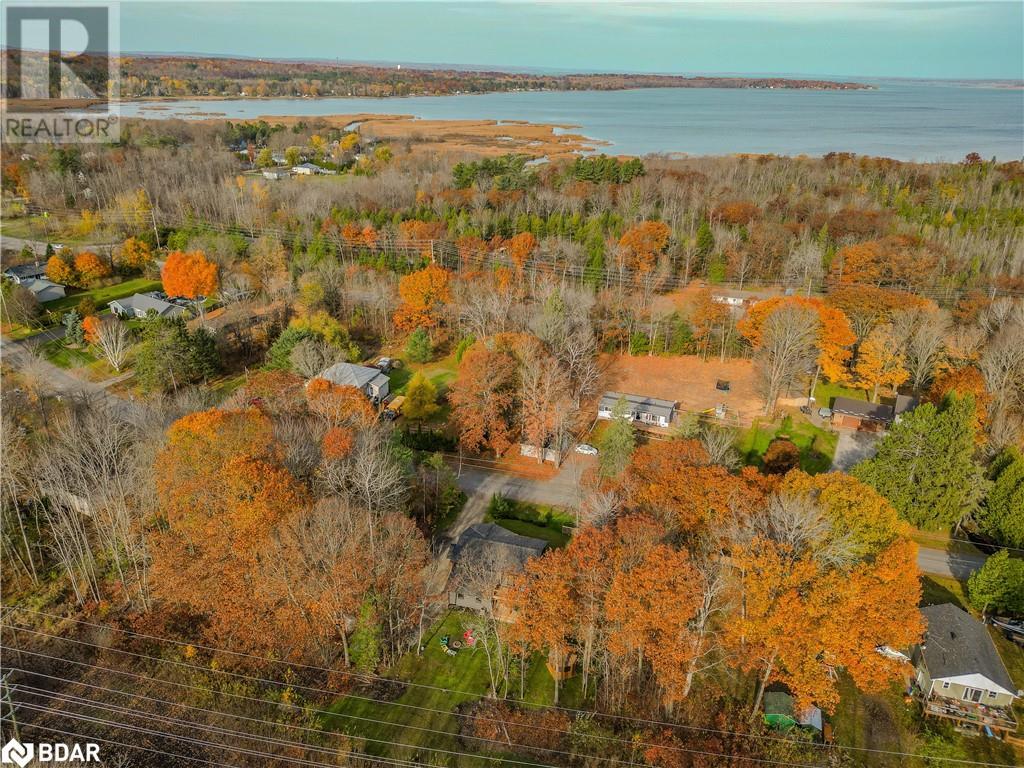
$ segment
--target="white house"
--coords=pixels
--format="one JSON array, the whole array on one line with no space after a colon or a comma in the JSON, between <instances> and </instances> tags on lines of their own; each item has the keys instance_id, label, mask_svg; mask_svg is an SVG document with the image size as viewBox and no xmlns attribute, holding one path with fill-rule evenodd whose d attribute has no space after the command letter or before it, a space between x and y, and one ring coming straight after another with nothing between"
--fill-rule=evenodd
<instances>
[{"instance_id":1,"label":"white house","mask_svg":"<svg viewBox=\"0 0 1024 768\"><path fill-rule=\"evenodd\" d=\"M266 178L272 180L278 180L290 177L290 169L286 167L270 167L262 169L262 175Z\"/></svg>"},{"instance_id":2,"label":"white house","mask_svg":"<svg viewBox=\"0 0 1024 768\"><path fill-rule=\"evenodd\" d=\"M314 164L306 162L293 167L293 172L298 175L316 175L321 173L322 169Z\"/></svg>"}]
</instances>

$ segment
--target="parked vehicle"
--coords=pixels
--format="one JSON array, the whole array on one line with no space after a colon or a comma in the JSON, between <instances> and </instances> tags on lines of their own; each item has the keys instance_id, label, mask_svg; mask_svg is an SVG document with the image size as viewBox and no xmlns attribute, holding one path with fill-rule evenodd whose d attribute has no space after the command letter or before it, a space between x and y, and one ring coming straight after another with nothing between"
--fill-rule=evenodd
<instances>
[{"instance_id":1,"label":"parked vehicle","mask_svg":"<svg viewBox=\"0 0 1024 768\"><path fill-rule=\"evenodd\" d=\"M599 452L597 448L591 445L587 444L578 444L575 449L576 452L585 455L598 455Z\"/></svg>"}]
</instances>

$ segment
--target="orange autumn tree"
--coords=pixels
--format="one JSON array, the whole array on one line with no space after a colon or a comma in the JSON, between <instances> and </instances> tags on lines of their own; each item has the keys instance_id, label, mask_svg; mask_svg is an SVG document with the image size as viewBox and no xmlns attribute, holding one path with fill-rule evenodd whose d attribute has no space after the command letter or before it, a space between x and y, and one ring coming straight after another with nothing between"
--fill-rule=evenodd
<instances>
[{"instance_id":1,"label":"orange autumn tree","mask_svg":"<svg viewBox=\"0 0 1024 768\"><path fill-rule=\"evenodd\" d=\"M476 343L465 352L448 395L459 434L460 445L467 451L473 453L488 449L500 456L512 445L514 437L516 389L518 368L516 358L506 349L501 348L489 339Z\"/></svg>"},{"instance_id":2,"label":"orange autumn tree","mask_svg":"<svg viewBox=\"0 0 1024 768\"><path fill-rule=\"evenodd\" d=\"M99 340L99 334L101 323L100 318L95 315L88 315L82 321L82 326L86 342L90 344L96 344Z\"/></svg>"},{"instance_id":3,"label":"orange autumn tree","mask_svg":"<svg viewBox=\"0 0 1024 768\"><path fill-rule=\"evenodd\" d=\"M89 285L111 275L112 271L109 265L105 262L95 253L88 251L83 251L76 255L74 261L74 268L79 277L79 281L84 285Z\"/></svg>"},{"instance_id":4,"label":"orange autumn tree","mask_svg":"<svg viewBox=\"0 0 1024 768\"><path fill-rule=\"evenodd\" d=\"M149 246L145 241L131 237L125 240L117 253L118 262L122 268L130 270L143 270L152 262L153 256Z\"/></svg>"},{"instance_id":5,"label":"orange autumn tree","mask_svg":"<svg viewBox=\"0 0 1024 768\"><path fill-rule=\"evenodd\" d=\"M984 377L975 366L964 366L947 372L937 376L927 394L928 401L940 406L951 393L960 396L968 394L973 396L975 407L975 433L977 442L984 442L990 407L993 399L987 387Z\"/></svg>"},{"instance_id":6,"label":"orange autumn tree","mask_svg":"<svg viewBox=\"0 0 1024 768\"><path fill-rule=\"evenodd\" d=\"M855 370L858 378L859 387L871 392L871 402L877 402L881 386L895 388L909 379L909 373L905 367L905 358L897 343L890 323L876 326L860 346Z\"/></svg>"},{"instance_id":7,"label":"orange autumn tree","mask_svg":"<svg viewBox=\"0 0 1024 768\"><path fill-rule=\"evenodd\" d=\"M516 235L509 240L506 245L506 249L516 268L517 273L522 274L526 263L537 247L537 241L534 235L530 232L523 232Z\"/></svg>"},{"instance_id":8,"label":"orange autumn tree","mask_svg":"<svg viewBox=\"0 0 1024 768\"><path fill-rule=\"evenodd\" d=\"M756 350L762 341L765 322L769 316L782 307L791 306L806 307L815 312L819 320L816 333L817 363L814 385L821 374L831 382L842 383L850 379L847 366L856 337L846 316L841 310L827 304L820 299L811 297L791 296L787 297L774 297L755 303L737 325L740 332Z\"/></svg>"},{"instance_id":9,"label":"orange autumn tree","mask_svg":"<svg viewBox=\"0 0 1024 768\"><path fill-rule=\"evenodd\" d=\"M452 301L451 286L451 274L448 270L430 263L427 267L405 276L399 282L399 292L402 302L393 316L395 325L402 330L411 331L421 327L431 329L438 326L442 321L445 309Z\"/></svg>"},{"instance_id":10,"label":"orange autumn tree","mask_svg":"<svg viewBox=\"0 0 1024 768\"><path fill-rule=\"evenodd\" d=\"M168 296L188 298L194 301L202 312L200 297L209 297L219 289L218 264L207 259L203 252L198 250L191 252L173 251L169 253L162 270L162 281L164 290Z\"/></svg>"},{"instance_id":11,"label":"orange autumn tree","mask_svg":"<svg viewBox=\"0 0 1024 768\"><path fill-rule=\"evenodd\" d=\"M358 427L365 427L375 422L377 417L375 409L362 391L353 386L336 384L324 378L318 377L309 381L306 387L306 395L310 411L324 419L328 424L334 427L348 425Z\"/></svg>"},{"instance_id":12,"label":"orange autumn tree","mask_svg":"<svg viewBox=\"0 0 1024 768\"><path fill-rule=\"evenodd\" d=\"M920 639L923 625L917 607L920 595L915 545L890 504L869 487L840 472L810 476L796 470L787 475L761 515L751 518L734 541L730 561L735 600L743 609L732 613L724 624L723 642L737 667L760 676L754 712L758 711L765 686L774 680L789 686L801 708L814 704L831 713L840 699L833 671L844 668L859 688L874 689L900 676L900 664L876 652L879 646L908 647Z\"/></svg>"},{"instance_id":13,"label":"orange autumn tree","mask_svg":"<svg viewBox=\"0 0 1024 768\"><path fill-rule=\"evenodd\" d=\"M236 647L267 653L287 649L291 642L275 614L282 607L269 602L268 594L258 586L265 570L260 558L272 544L274 529L288 514L306 505L305 491L283 464L283 453L274 436L271 421L256 409L234 411L214 409L187 415L173 423L167 433L167 442L154 464L159 511L162 523L155 534L153 553L153 583L156 596L202 617L204 634L211 639L231 637Z\"/></svg>"},{"instance_id":14,"label":"orange autumn tree","mask_svg":"<svg viewBox=\"0 0 1024 768\"><path fill-rule=\"evenodd\" d=\"M643 445L633 453L628 469L622 476L622 490L626 507L658 519L667 529L687 534L702 533L710 529L720 529L730 520L743 518L752 513L764 499L764 487L756 472L746 472L738 476L730 474L724 467L712 464L703 446L696 440L680 439Z\"/></svg>"},{"instance_id":15,"label":"orange autumn tree","mask_svg":"<svg viewBox=\"0 0 1024 768\"><path fill-rule=\"evenodd\" d=\"M78 278L72 265L58 255L54 255L48 259L46 267L46 275L49 280L64 285L76 285Z\"/></svg>"},{"instance_id":16,"label":"orange autumn tree","mask_svg":"<svg viewBox=\"0 0 1024 768\"><path fill-rule=\"evenodd\" d=\"M643 275L652 271L657 264L658 256L665 252L672 232L666 223L659 221L644 221L632 227L623 234L618 243L620 266Z\"/></svg>"}]
</instances>

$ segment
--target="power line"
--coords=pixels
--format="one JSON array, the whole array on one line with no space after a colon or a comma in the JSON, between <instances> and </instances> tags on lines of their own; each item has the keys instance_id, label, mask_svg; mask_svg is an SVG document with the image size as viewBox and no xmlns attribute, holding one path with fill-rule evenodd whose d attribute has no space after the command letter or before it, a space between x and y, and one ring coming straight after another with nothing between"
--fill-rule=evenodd
<instances>
[{"instance_id":1,"label":"power line","mask_svg":"<svg viewBox=\"0 0 1024 768\"><path fill-rule=\"evenodd\" d=\"M721 753L670 745L661 745L644 742L638 742L617 737L595 735L591 738L637 746L656 746L667 750L705 756L722 757L756 763L774 765L795 765L790 763L781 762L771 759ZM154 679L149 677L106 667L21 649L15 649L20 652L35 656L68 663L93 669L150 681ZM470 718L474 716L463 713L433 709L419 706L368 698L346 693L344 696L357 700L367 701L389 706L393 706L464 718ZM523 727L566 735L570 735L571 731L533 724L525 726L494 718L480 717L479 720L498 723L504 726L511 725L515 727ZM300 685L280 683L242 676L260 682L269 682L274 685L324 692L335 696L339 693ZM210 693L210 689L203 688L166 680L158 680L158 682L184 688ZM265 704L271 703L281 705L277 702L271 702L222 691L212 691L221 695L250 700ZM371 718L374 722L402 728L410 727L399 722L375 720ZM312 709L315 713L333 716L339 714L329 711ZM816 764L799 764L804 768L822 768ZM772 738L771 741L780 741L790 743L797 743L790 740ZM198 670L212 672L217 672L221 670L208 670L202 667L193 667ZM103 650L113 650L87 643L82 643ZM146 657L156 661L170 661L153 657ZM735 734L739 736L757 737L752 734ZM412 746L389 742L385 742L399 746ZM448 735L456 736L460 734L448 732ZM998 768L1003 768L998 764L992 764Z\"/></svg>"},{"instance_id":2,"label":"power line","mask_svg":"<svg viewBox=\"0 0 1024 768\"><path fill-rule=\"evenodd\" d=\"M181 646L188 646L216 653L221 653L254 660L349 677L366 682L382 682L465 696L480 696L477 692L446 688L399 680L363 673L357 673L305 664L288 662L226 649L188 643L176 640L60 616L54 614L14 607L8 609L34 613L95 628L109 630L135 637ZM624 716L516 700L520 705L560 711L579 716L595 716L648 725L706 733L789 743L805 743L779 737L730 731L650 719ZM298 684L287 684L250 675L205 667L98 645L71 638L57 636L7 623L8 628L50 638L87 646L105 651L112 651L149 660L240 678L269 685L288 686L323 694L338 695L335 691ZM353 699L459 717L471 717L466 714L433 709L405 703L386 701L350 694L344 694ZM813 744L817 747L903 756L914 756L904 752L851 746ZM951 758L934 758L945 762L979 764L973 761ZM513 724L504 720L492 718L476 718L505 725ZM595 737L616 741L634 743L630 740L610 737ZM85 663L57 657L46 657L76 664ZM553 729L540 726L529 727L565 733L562 729ZM31 651L23 651L34 655L45 656ZM992 763L987 765L999 766L1004 764ZM97 668L118 672L105 667Z\"/></svg>"},{"instance_id":3,"label":"power line","mask_svg":"<svg viewBox=\"0 0 1024 768\"><path fill-rule=\"evenodd\" d=\"M22 727L35 729L70 737L76 740L84 740L105 743L173 758L191 761L206 765L228 768L228 764L211 761L204 759L131 744L94 736L86 737L80 734L31 723L25 723ZM8 722L8 718L4 717L0 719Z\"/></svg>"},{"instance_id":4,"label":"power line","mask_svg":"<svg viewBox=\"0 0 1024 768\"><path fill-rule=\"evenodd\" d=\"M340 737L339 733L287 723L281 723L218 710L212 710L131 692L108 688L71 679L18 668L12 671L101 691L208 714L225 716L266 725L271 725L318 734ZM307 711L328 716L352 719L440 735L462 738L515 748L534 749L565 756L573 756L571 752L502 740L429 728L373 718L352 715L296 705L285 702L269 702L252 697L239 696L249 701L273 704L300 711ZM631 766L637 764L610 757L593 755L589 758ZM418 746L359 736L363 740L377 743L407 747ZM17 690L32 690L46 693L46 690L18 684ZM197 686L186 686L195 690L210 692ZM235 695L225 692L218 692L230 696ZM510 761L500 759L504 763Z\"/></svg>"},{"instance_id":5,"label":"power line","mask_svg":"<svg viewBox=\"0 0 1024 768\"><path fill-rule=\"evenodd\" d=\"M169 721L173 724L181 725L186 724L204 731L216 732L257 740L268 741L278 746L290 746L304 748L310 751L337 754L338 752L306 744L255 736L236 731L201 725L195 722L163 717L146 712L147 717ZM798 763L790 761L761 758L677 747L665 746L666 749L703 756L727 758L732 761L742 761L781 766L788 768L824 768L820 763ZM457 756L497 760L505 764L511 763L532 766L536 768L557 768L548 764L513 760L509 758L492 758L487 756L447 751L450 754ZM126 708L100 704L86 699L82 705L106 712L124 713L139 717L141 716ZM48 713L57 713L81 719L88 719L88 716L72 714L60 709L45 708L39 705L23 702L20 706L36 711L44 711ZM379 758L370 756L371 758L387 762L393 765L407 765L411 762L396 758ZM433 751L446 751L419 745L410 745L391 742L382 743ZM615 761L626 768L644 768L645 764L628 761ZM92 718L93 722L131 729L146 731L135 726L116 725L110 722ZM41 691L37 695L57 699L61 697L41 689L34 689ZM156 733L172 738L180 738L172 734L157 730ZM234 747L218 744L222 748L237 751ZM28 690L19 685L18 689L33 694L33 690ZM300 761L306 764L322 765L311 761ZM639 743L624 741L633 746L639 746ZM274 758L284 760L293 761L289 758ZM559 752L568 756L574 753ZM347 753L356 756L363 753ZM460 734L448 733L453 737ZM69 700L79 698L71 696ZM598 756L586 755L592 758ZM416 766L420 763L410 763ZM511 746L524 746L512 744Z\"/></svg>"},{"instance_id":6,"label":"power line","mask_svg":"<svg viewBox=\"0 0 1024 768\"><path fill-rule=\"evenodd\" d=\"M139 712L131 708L96 701L84 697L52 692L45 689L19 685L16 689L34 695L94 708L107 712L158 721L167 726L186 726L217 735L262 742L270 746L297 748L312 752L331 755L345 754L353 757L361 754L349 750L329 748L291 740L259 735L184 719L162 715L149 711ZM416 749L460 757L467 757L510 764L529 766L533 768L557 768L547 764L494 757L419 745L403 743L358 736L363 740L389 746ZM172 702L162 702L171 705L228 717L235 717L266 725L276 725L280 724L254 718L247 718L220 711L203 710ZM339 738L343 735L309 728L321 734ZM410 762L400 758L388 758L398 764ZM629 766L639 765L632 763L622 763ZM455 736L459 734L447 733L446 735Z\"/></svg>"}]
</instances>

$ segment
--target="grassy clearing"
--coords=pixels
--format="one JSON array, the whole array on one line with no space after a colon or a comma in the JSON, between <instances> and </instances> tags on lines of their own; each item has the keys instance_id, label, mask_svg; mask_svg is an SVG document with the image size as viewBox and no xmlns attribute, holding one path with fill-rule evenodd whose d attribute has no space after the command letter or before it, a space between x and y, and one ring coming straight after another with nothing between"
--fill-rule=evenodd
<instances>
[{"instance_id":1,"label":"grassy clearing","mask_svg":"<svg viewBox=\"0 0 1024 768\"><path fill-rule=\"evenodd\" d=\"M92 366L98 362L98 358L92 354L87 348L73 348L67 345L64 339L56 339L43 344L41 348L43 355L48 361L61 368L68 369Z\"/></svg>"},{"instance_id":2,"label":"grassy clearing","mask_svg":"<svg viewBox=\"0 0 1024 768\"><path fill-rule=\"evenodd\" d=\"M68 229L76 222L69 222L67 226L63 223L51 217L37 216L24 216L5 220L0 230L4 236L48 243L75 246L82 246L90 244L106 244L122 239L117 235L100 229L86 236L74 234Z\"/></svg>"},{"instance_id":3,"label":"grassy clearing","mask_svg":"<svg viewBox=\"0 0 1024 768\"><path fill-rule=\"evenodd\" d=\"M834 398L839 397L845 397L858 400L867 400L867 392L862 389L856 389L844 386L836 383L819 381L814 391L815 403L816 407L831 407Z\"/></svg>"},{"instance_id":4,"label":"grassy clearing","mask_svg":"<svg viewBox=\"0 0 1024 768\"><path fill-rule=\"evenodd\" d=\"M161 282L141 277L128 280L115 284L76 292L57 300L47 303L44 308L56 312L60 312L73 308L83 299L88 297L92 299L100 309L105 308L110 301L139 293L157 290L161 289Z\"/></svg>"},{"instance_id":5,"label":"grassy clearing","mask_svg":"<svg viewBox=\"0 0 1024 768\"><path fill-rule=\"evenodd\" d=\"M404 394L409 381L415 373L420 372L432 382L437 388L439 395L443 395L449 384L456 376L458 367L453 354L439 360L426 363L414 363L403 360L403 366L390 374L390 391L398 395Z\"/></svg>"},{"instance_id":6,"label":"grassy clearing","mask_svg":"<svg viewBox=\"0 0 1024 768\"><path fill-rule=\"evenodd\" d=\"M576 523L573 515L554 507L515 500L499 496L493 496L484 518L486 522L492 522L514 533L547 541L551 547L560 548L567 544L570 537L562 530L566 526L572 526Z\"/></svg>"},{"instance_id":7,"label":"grassy clearing","mask_svg":"<svg viewBox=\"0 0 1024 768\"><path fill-rule=\"evenodd\" d=\"M965 585L953 578L930 575L921 577L922 587L922 597L920 602L921 606L936 605L947 603L952 603L965 610L969 610L969 602L966 594Z\"/></svg>"},{"instance_id":8,"label":"grassy clearing","mask_svg":"<svg viewBox=\"0 0 1024 768\"><path fill-rule=\"evenodd\" d=\"M812 475L830 470L838 439L838 434L816 426L806 419L788 417L780 422L765 424L755 421L753 426L741 434L736 448L745 464L761 467L763 461L763 457L772 441L779 437L787 437L800 449L800 468Z\"/></svg>"},{"instance_id":9,"label":"grassy clearing","mask_svg":"<svg viewBox=\"0 0 1024 768\"><path fill-rule=\"evenodd\" d=\"M441 636L460 637L467 628L477 624L477 616L468 612L455 611L449 613L424 640L423 654L408 653L398 664L391 675L394 679L431 687L396 686L390 691L381 687L365 694L354 693L339 700L329 709L335 714L324 718L324 727L348 733L370 755L454 766L479 766L480 758L460 757L430 750L448 750L454 752L479 752L459 740L458 733L465 720L456 716L456 710L481 698L489 692L490 680L485 649L480 645L459 650L456 656L448 656L439 645ZM553 681L541 660L536 658L526 674L526 699L540 703L553 702ZM570 707L578 704L578 698L574 699L572 686L566 686L562 700ZM368 698L387 699L390 705L369 701Z\"/></svg>"}]
</instances>

